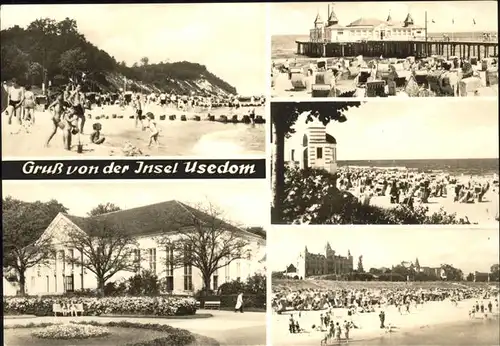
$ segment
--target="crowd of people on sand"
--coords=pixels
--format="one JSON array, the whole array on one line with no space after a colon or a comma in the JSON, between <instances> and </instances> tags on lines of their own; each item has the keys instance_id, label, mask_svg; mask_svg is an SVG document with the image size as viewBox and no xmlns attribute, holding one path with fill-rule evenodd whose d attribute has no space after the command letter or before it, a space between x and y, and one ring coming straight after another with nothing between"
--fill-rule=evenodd
<instances>
[{"instance_id":1,"label":"crowd of people on sand","mask_svg":"<svg viewBox=\"0 0 500 346\"><path fill-rule=\"evenodd\" d=\"M474 57L467 59L454 56L446 58L442 56L433 55L425 58L408 57L404 59L386 58L382 56L377 59L366 60L363 56L348 58L321 58L305 66L296 59L288 59L279 64L273 61L271 73L272 77L280 73L287 73L290 80L292 79L292 70L298 68L302 70L306 89L310 90L315 79L315 75L319 72L331 71L333 76L327 80L333 92L337 92L336 87L346 80L352 80L351 89L356 91L355 96L367 96L363 94L359 94L362 90L366 93L365 87L368 82L385 80L384 95L395 95L397 91L399 96L416 96L420 97L439 96L459 96L458 83L463 79L473 77L481 78L479 71L498 68L498 58L496 57L481 61ZM396 81L400 76L404 76L405 82L397 84Z\"/></svg>"},{"instance_id":2,"label":"crowd of people on sand","mask_svg":"<svg viewBox=\"0 0 500 346\"><path fill-rule=\"evenodd\" d=\"M34 94L30 85L24 86L20 85L15 78L8 83L4 82L2 86L7 96L7 107L3 113L8 117L8 124L12 125L13 118L17 119L17 127L9 134L30 133L35 123L36 110L48 111L51 115L52 125L45 144L47 148L58 131L62 131L63 147L67 150L71 150L74 137L78 140L77 151L82 150L81 135L85 134L86 111L101 109L111 106L119 107L121 111L134 110L135 127L139 127L144 131L149 130L149 147L154 144L158 147L160 131L156 123L153 110L174 109L180 111L210 114L211 110L215 108L227 107L231 113L240 108L249 106L248 115L251 121L255 121L256 115L256 107L262 106L265 102L264 96L250 97L242 103L239 97L232 95L218 95L204 96L186 93L179 95L174 93L154 92L147 94L136 92L127 92L122 89L117 93L92 92L83 93L82 84L71 82L66 85L63 92L57 93L48 92L49 97L42 95L43 102ZM103 144L106 139L102 134L102 124L96 121L92 126L92 131L90 135L90 143L97 145Z\"/></svg>"},{"instance_id":3,"label":"crowd of people on sand","mask_svg":"<svg viewBox=\"0 0 500 346\"><path fill-rule=\"evenodd\" d=\"M318 332L324 334L320 344L325 344L330 340L335 340L339 343L350 339L350 331L365 328L358 318L360 314L373 314L375 322L378 318L377 327L387 332L392 332L398 328L394 323L387 323L386 312L403 316L411 314L430 302L447 302L456 307L460 301L477 299L468 313L470 319L477 318L486 319L498 316L499 312L498 300L499 296L498 287L475 287L459 286L451 288L439 287L425 289L412 287L397 287L377 289L364 288L336 289L300 289L296 290L281 286L274 290L272 297L272 305L274 312L278 314L289 313L288 332L292 334ZM311 311L320 312L318 321L311 326L305 326L300 323Z\"/></svg>"},{"instance_id":4,"label":"crowd of people on sand","mask_svg":"<svg viewBox=\"0 0 500 346\"><path fill-rule=\"evenodd\" d=\"M368 167L341 167L338 172L337 187L342 190L350 191L364 204L369 205L373 196L389 196L391 204L402 204L413 207L415 201L422 203L429 203L429 198L452 198L455 203L481 203L485 195L488 191L498 194L499 190L499 183L497 175L489 179L477 176L455 176L443 173L423 173L411 170Z\"/></svg>"}]
</instances>

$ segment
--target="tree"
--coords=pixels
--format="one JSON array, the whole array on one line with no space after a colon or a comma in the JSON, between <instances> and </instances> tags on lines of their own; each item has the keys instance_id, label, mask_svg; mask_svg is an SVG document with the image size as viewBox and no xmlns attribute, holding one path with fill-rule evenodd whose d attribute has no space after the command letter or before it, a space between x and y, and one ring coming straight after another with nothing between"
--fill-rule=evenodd
<instances>
[{"instance_id":1,"label":"tree","mask_svg":"<svg viewBox=\"0 0 500 346\"><path fill-rule=\"evenodd\" d=\"M149 62L149 58L147 57L142 57L140 60L140 61L142 65L143 66L147 66Z\"/></svg>"},{"instance_id":2,"label":"tree","mask_svg":"<svg viewBox=\"0 0 500 346\"><path fill-rule=\"evenodd\" d=\"M475 281L474 280L474 275L473 273L469 273L466 278L466 281L471 282Z\"/></svg>"},{"instance_id":3,"label":"tree","mask_svg":"<svg viewBox=\"0 0 500 346\"><path fill-rule=\"evenodd\" d=\"M445 277L443 278L449 281L462 281L464 276L462 270L456 268L449 264L445 264L441 265L441 270L444 270Z\"/></svg>"},{"instance_id":4,"label":"tree","mask_svg":"<svg viewBox=\"0 0 500 346\"><path fill-rule=\"evenodd\" d=\"M498 264L493 264L490 268L490 280L493 281L499 281L500 273L500 265Z\"/></svg>"},{"instance_id":5,"label":"tree","mask_svg":"<svg viewBox=\"0 0 500 346\"><path fill-rule=\"evenodd\" d=\"M250 227L245 230L251 233L255 234L265 239L266 239L266 231L261 227Z\"/></svg>"},{"instance_id":6,"label":"tree","mask_svg":"<svg viewBox=\"0 0 500 346\"><path fill-rule=\"evenodd\" d=\"M53 253L52 239L49 236L41 237L45 230L59 212L67 212L67 208L55 200L47 202L24 202L7 196L3 201L2 205L3 223L3 265L5 269L14 270L16 274L20 287L20 294L24 295L26 291L26 280L25 276L26 270L40 264L45 264L50 260Z\"/></svg>"},{"instance_id":7,"label":"tree","mask_svg":"<svg viewBox=\"0 0 500 346\"><path fill-rule=\"evenodd\" d=\"M282 206L284 199L284 168L285 164L284 159L284 149L285 138L295 132L293 127L301 114L307 113L306 124L315 118L322 122L326 127L331 121L345 122L347 119L343 113L348 109L352 107L358 107L361 102L275 102L271 104L271 120L273 128L272 138L274 146L273 154L274 158L274 167L271 167L273 184L273 223L282 223L282 216L283 210Z\"/></svg>"},{"instance_id":8,"label":"tree","mask_svg":"<svg viewBox=\"0 0 500 346\"><path fill-rule=\"evenodd\" d=\"M378 275L383 274L383 271L380 269L374 268L370 268L369 271L370 274L374 275Z\"/></svg>"},{"instance_id":9,"label":"tree","mask_svg":"<svg viewBox=\"0 0 500 346\"><path fill-rule=\"evenodd\" d=\"M359 256L358 259L357 272L360 273L364 273L363 263L362 260L363 256Z\"/></svg>"},{"instance_id":10,"label":"tree","mask_svg":"<svg viewBox=\"0 0 500 346\"><path fill-rule=\"evenodd\" d=\"M134 272L137 267L137 260L140 264L140 254L138 251L138 244L135 238L127 232L126 226L115 222L111 223L101 218L85 218L86 228L83 232L79 229L68 227L66 246L78 250L81 256L74 256L69 262L87 269L96 275L98 285L98 289L103 292L107 281L120 271Z\"/></svg>"},{"instance_id":11,"label":"tree","mask_svg":"<svg viewBox=\"0 0 500 346\"><path fill-rule=\"evenodd\" d=\"M109 203L101 204L91 210L88 214L89 217L96 216L109 213L111 212L120 211L121 209L120 207L112 203L107 202Z\"/></svg>"},{"instance_id":12,"label":"tree","mask_svg":"<svg viewBox=\"0 0 500 346\"><path fill-rule=\"evenodd\" d=\"M187 206L189 213L182 215L172 215L172 227L157 239L159 244L169 249L175 254L170 264L174 267L192 266L200 270L205 290L210 290L211 284L211 278L215 272L236 260L246 258L250 251L248 247L249 243L241 233L240 229L225 221L222 212L210 202L207 206L198 205L194 207Z\"/></svg>"},{"instance_id":13,"label":"tree","mask_svg":"<svg viewBox=\"0 0 500 346\"><path fill-rule=\"evenodd\" d=\"M61 54L59 66L64 73L69 78L76 80L76 75L84 69L86 65L87 61L86 54L78 47L66 51Z\"/></svg>"}]
</instances>

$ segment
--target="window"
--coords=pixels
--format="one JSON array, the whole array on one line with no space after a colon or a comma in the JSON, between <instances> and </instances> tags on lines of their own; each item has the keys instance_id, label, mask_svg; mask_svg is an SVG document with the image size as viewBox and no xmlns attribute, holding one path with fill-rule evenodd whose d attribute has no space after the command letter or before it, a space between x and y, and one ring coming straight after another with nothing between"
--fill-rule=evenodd
<instances>
[{"instance_id":1,"label":"window","mask_svg":"<svg viewBox=\"0 0 500 346\"><path fill-rule=\"evenodd\" d=\"M74 261L73 263L74 255L74 251L75 250L71 249L69 251L69 256L71 264L71 271L75 270L74 269Z\"/></svg>"},{"instance_id":2,"label":"window","mask_svg":"<svg viewBox=\"0 0 500 346\"><path fill-rule=\"evenodd\" d=\"M236 267L237 274L236 272L236 274L238 279L241 278L241 265L240 260L237 260Z\"/></svg>"},{"instance_id":3,"label":"window","mask_svg":"<svg viewBox=\"0 0 500 346\"><path fill-rule=\"evenodd\" d=\"M140 251L142 250L138 249L134 249L133 254L134 252L134 264L136 273L138 273L140 270Z\"/></svg>"},{"instance_id":4,"label":"window","mask_svg":"<svg viewBox=\"0 0 500 346\"><path fill-rule=\"evenodd\" d=\"M213 275L213 290L216 291L218 290L218 274L214 274L216 275Z\"/></svg>"},{"instance_id":5,"label":"window","mask_svg":"<svg viewBox=\"0 0 500 346\"><path fill-rule=\"evenodd\" d=\"M33 291L35 287L36 282L36 278L35 276L31 276L31 285L30 283L31 287L32 292Z\"/></svg>"},{"instance_id":6,"label":"window","mask_svg":"<svg viewBox=\"0 0 500 346\"><path fill-rule=\"evenodd\" d=\"M39 265L41 264L37 265L37 276L40 277L41 277L41 265Z\"/></svg>"},{"instance_id":7,"label":"window","mask_svg":"<svg viewBox=\"0 0 500 346\"><path fill-rule=\"evenodd\" d=\"M148 250L149 264L149 270L154 274L156 274L156 248L151 248Z\"/></svg>"},{"instance_id":8,"label":"window","mask_svg":"<svg viewBox=\"0 0 500 346\"><path fill-rule=\"evenodd\" d=\"M50 279L48 275L46 277L46 291L47 293L50 292Z\"/></svg>"},{"instance_id":9,"label":"window","mask_svg":"<svg viewBox=\"0 0 500 346\"><path fill-rule=\"evenodd\" d=\"M323 157L323 151L322 149L324 148L319 147L318 149L317 147L316 154L317 159L322 159Z\"/></svg>"},{"instance_id":10,"label":"window","mask_svg":"<svg viewBox=\"0 0 500 346\"><path fill-rule=\"evenodd\" d=\"M230 265L228 262L224 268L225 268L225 282L229 282L230 280Z\"/></svg>"},{"instance_id":11,"label":"window","mask_svg":"<svg viewBox=\"0 0 500 346\"><path fill-rule=\"evenodd\" d=\"M173 249L171 246L167 246L166 249L166 291L170 292L173 291L174 287L173 275L174 269L173 261L174 261Z\"/></svg>"},{"instance_id":12,"label":"window","mask_svg":"<svg viewBox=\"0 0 500 346\"><path fill-rule=\"evenodd\" d=\"M65 292L73 292L74 290L74 275L68 275L70 276L65 276L65 280L64 285Z\"/></svg>"},{"instance_id":13,"label":"window","mask_svg":"<svg viewBox=\"0 0 500 346\"><path fill-rule=\"evenodd\" d=\"M190 261L190 254L191 248L190 250L189 246L185 246L184 249L184 290L187 291L192 291L193 287L192 286L192 267Z\"/></svg>"},{"instance_id":14,"label":"window","mask_svg":"<svg viewBox=\"0 0 500 346\"><path fill-rule=\"evenodd\" d=\"M61 268L63 273L64 273L66 268L65 267L65 252L64 250L60 250L59 253L59 258L61 262L62 266L62 268Z\"/></svg>"},{"instance_id":15,"label":"window","mask_svg":"<svg viewBox=\"0 0 500 346\"><path fill-rule=\"evenodd\" d=\"M80 274L81 286L81 290L85 289L84 288L84 279L83 274Z\"/></svg>"},{"instance_id":16,"label":"window","mask_svg":"<svg viewBox=\"0 0 500 346\"><path fill-rule=\"evenodd\" d=\"M295 161L294 154L295 154L295 150L293 148L291 151L291 161Z\"/></svg>"}]
</instances>

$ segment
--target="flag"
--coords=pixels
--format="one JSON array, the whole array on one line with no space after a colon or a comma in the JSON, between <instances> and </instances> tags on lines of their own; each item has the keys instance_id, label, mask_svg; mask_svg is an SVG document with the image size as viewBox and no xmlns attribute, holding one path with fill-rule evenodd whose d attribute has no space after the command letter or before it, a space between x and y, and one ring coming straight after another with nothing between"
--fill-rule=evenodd
<instances>
[{"instance_id":1,"label":"flag","mask_svg":"<svg viewBox=\"0 0 500 346\"><path fill-rule=\"evenodd\" d=\"M452 24L454 24L454 19L452 19Z\"/></svg>"},{"instance_id":2,"label":"flag","mask_svg":"<svg viewBox=\"0 0 500 346\"><path fill-rule=\"evenodd\" d=\"M431 23L432 21L432 23L436 23L434 19L432 19Z\"/></svg>"},{"instance_id":3,"label":"flag","mask_svg":"<svg viewBox=\"0 0 500 346\"><path fill-rule=\"evenodd\" d=\"M476 22L474 18L473 21L473 25L476 25Z\"/></svg>"}]
</instances>

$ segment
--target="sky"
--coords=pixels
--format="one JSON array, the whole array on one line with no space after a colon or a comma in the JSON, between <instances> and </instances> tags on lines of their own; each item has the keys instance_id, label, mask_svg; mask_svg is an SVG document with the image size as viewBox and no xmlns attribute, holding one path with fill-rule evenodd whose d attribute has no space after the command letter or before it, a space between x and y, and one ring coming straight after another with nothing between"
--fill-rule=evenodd
<instances>
[{"instance_id":1,"label":"sky","mask_svg":"<svg viewBox=\"0 0 500 346\"><path fill-rule=\"evenodd\" d=\"M385 20L390 12L393 20L404 21L408 13L412 14L415 24L425 26L425 11L427 11L428 27L428 32L489 31L497 31L497 24L498 18L496 1L450 1L418 2L374 1L360 3L352 2L346 3L336 2L333 7L340 25L346 25L362 17ZM275 3L271 5L271 35L308 35L318 12L323 20L327 21L328 3ZM473 20L477 22L473 26Z\"/></svg>"},{"instance_id":2,"label":"sky","mask_svg":"<svg viewBox=\"0 0 500 346\"><path fill-rule=\"evenodd\" d=\"M358 257L362 255L364 269L386 267L399 264L403 261L414 261L418 257L420 266L438 267L442 264L449 264L462 270L465 275L472 271L489 272L492 264L498 263L499 255L499 235L498 228L488 229L455 229L427 227L423 228L412 227L408 229L377 227L317 227L319 226L274 228L269 232L267 267L274 271L283 271L290 263L296 263L296 258L306 245L311 253L323 253L327 240L338 255L346 256L349 249L354 259L354 266L357 267Z\"/></svg>"},{"instance_id":3,"label":"sky","mask_svg":"<svg viewBox=\"0 0 500 346\"><path fill-rule=\"evenodd\" d=\"M124 209L128 209L171 200L177 200L192 205L205 205L209 202L219 208L223 213L222 218L235 222L237 226L246 227L264 227L269 224L269 203L265 203L266 194L270 194L269 187L265 180L248 180L243 184L237 180L196 180L192 181L158 180L151 181L58 181L32 182L6 181L2 182L3 198L10 196L24 201L33 202L38 200L45 201L55 199L68 208L71 215L84 216L98 204L110 202Z\"/></svg>"},{"instance_id":4,"label":"sky","mask_svg":"<svg viewBox=\"0 0 500 346\"><path fill-rule=\"evenodd\" d=\"M456 98L451 102L446 98L418 99L365 101L360 107L349 109L345 114L348 120L344 123L332 122L327 127L327 131L337 139L337 154L338 160L452 159L469 158L498 158L498 99ZM296 135L289 141L301 143L304 129L309 125L305 125L305 116L301 116L295 125Z\"/></svg>"},{"instance_id":5,"label":"sky","mask_svg":"<svg viewBox=\"0 0 500 346\"><path fill-rule=\"evenodd\" d=\"M17 25L25 27L38 18L51 18L59 21L68 17L76 20L80 32L86 36L87 40L108 53L118 61L124 61L130 66L146 55L152 64L169 59L171 62L184 60L203 64L213 73L237 88L238 92L243 95L262 94L267 84L266 61L266 9L265 4L249 4L111 4L99 5L93 4L83 5L3 5L0 14L0 28L4 29Z\"/></svg>"}]
</instances>

